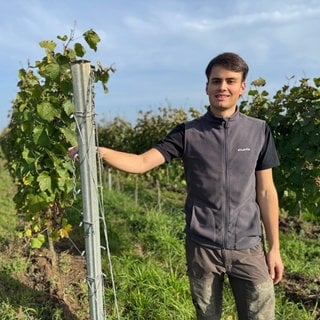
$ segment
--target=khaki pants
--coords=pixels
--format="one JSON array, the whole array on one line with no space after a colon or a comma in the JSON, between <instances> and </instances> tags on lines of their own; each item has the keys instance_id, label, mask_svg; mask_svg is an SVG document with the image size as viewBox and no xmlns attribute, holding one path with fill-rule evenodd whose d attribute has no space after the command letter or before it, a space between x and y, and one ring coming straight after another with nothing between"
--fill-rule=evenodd
<instances>
[{"instance_id":1,"label":"khaki pants","mask_svg":"<svg viewBox=\"0 0 320 320\"><path fill-rule=\"evenodd\" d=\"M245 250L218 250L202 247L187 239L186 247L187 249L187 262L191 293L196 310L198 320L220 320L222 311L222 295L224 274L228 275L230 284L235 298L239 320L273 320L275 316L275 301L273 283L269 275L264 252L261 245Z\"/></svg>"}]
</instances>

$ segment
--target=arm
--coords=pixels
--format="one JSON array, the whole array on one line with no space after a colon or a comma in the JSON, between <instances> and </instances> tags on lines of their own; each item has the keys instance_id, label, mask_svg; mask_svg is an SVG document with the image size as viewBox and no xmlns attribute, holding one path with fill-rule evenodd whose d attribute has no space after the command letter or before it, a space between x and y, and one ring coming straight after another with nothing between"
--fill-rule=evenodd
<instances>
[{"instance_id":1,"label":"arm","mask_svg":"<svg viewBox=\"0 0 320 320\"><path fill-rule=\"evenodd\" d=\"M269 251L267 255L267 259L269 270L270 275L274 282L276 284L281 281L283 274L284 269L280 253L279 232L279 228L278 223L279 217L278 198L276 189L273 180L272 173L272 169L265 169L267 170L256 171L256 181L257 201L259 205L261 213L262 221L264 225L269 246Z\"/></svg>"},{"instance_id":2,"label":"arm","mask_svg":"<svg viewBox=\"0 0 320 320\"><path fill-rule=\"evenodd\" d=\"M165 159L161 153L156 149L152 148L144 153L139 155L135 154L122 152L102 147L99 147L98 150L102 159L107 163L112 166L123 171L131 173L144 173L164 163Z\"/></svg>"},{"instance_id":3,"label":"arm","mask_svg":"<svg viewBox=\"0 0 320 320\"><path fill-rule=\"evenodd\" d=\"M144 173L164 163L165 159L161 153L157 149L153 148L140 155L118 151L103 147L99 147L97 151L100 153L101 159L110 165L120 170L131 173ZM78 147L73 147L68 149L68 156L73 160L78 153Z\"/></svg>"}]
</instances>

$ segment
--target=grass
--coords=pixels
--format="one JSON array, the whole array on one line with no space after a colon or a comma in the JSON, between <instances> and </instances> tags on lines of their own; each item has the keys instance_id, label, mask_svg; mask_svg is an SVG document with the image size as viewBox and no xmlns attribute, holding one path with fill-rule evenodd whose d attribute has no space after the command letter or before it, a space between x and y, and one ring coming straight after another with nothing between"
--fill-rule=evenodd
<instances>
[{"instance_id":1,"label":"grass","mask_svg":"<svg viewBox=\"0 0 320 320\"><path fill-rule=\"evenodd\" d=\"M134 191L129 188L120 193L108 191L105 197L109 202L108 206L110 212L108 217L112 232L111 240L113 244L114 261L116 262L115 271L119 286L118 291L122 315L126 319L195 319L188 288L188 282L185 275L185 262L183 236L184 216L181 210L183 206L183 197L164 196L161 211L157 210L156 195L152 188L147 188L139 199L140 206L134 203ZM286 285L280 285L276 287L277 306L276 313L276 319L283 320L296 319L307 320L316 319L317 302L308 305L303 299L313 292L319 292L319 256L320 248L318 244L319 238L309 239L303 232L296 234L293 228L291 233L282 233L281 238L283 259L286 266ZM178 281L185 290L172 300L170 298L177 290L175 286L157 281L157 291L165 292L167 297L165 301L159 296L149 291L148 284L154 288L154 279L158 278L152 273L145 271L143 280L140 273L143 265L148 271L151 265L157 273L161 274L158 269L159 265L167 273L160 276L173 277ZM235 305L230 287L226 281L224 296L224 307L223 320L236 319ZM142 310L149 310L148 305L157 305L157 314L149 318L143 318L141 314ZM292 278L297 272L304 276L305 282L296 285ZM168 312L175 309L175 300L182 306L177 314ZM301 291L300 299L292 295L292 291ZM127 292L133 292L134 296L139 299L128 298ZM120 256L124 256L119 269L117 262ZM141 309L141 300L145 308ZM130 268L126 269L128 263ZM153 198L153 203L149 201Z\"/></svg>"},{"instance_id":2,"label":"grass","mask_svg":"<svg viewBox=\"0 0 320 320\"><path fill-rule=\"evenodd\" d=\"M13 184L8 172L7 171L3 160L0 160L0 175L1 179L0 190L0 238L7 239L11 237L14 233L16 226L17 222L17 218L15 212L15 206L12 199L15 192L14 184Z\"/></svg>"},{"instance_id":3,"label":"grass","mask_svg":"<svg viewBox=\"0 0 320 320\"><path fill-rule=\"evenodd\" d=\"M120 318L124 320L195 320L194 310L190 296L185 262L184 241L184 221L183 206L184 194L162 189L162 200L160 209L157 202L157 194L154 188L140 186L137 204L134 195L134 183L123 186L121 193L116 191L105 191L105 211L108 229L108 233ZM49 296L36 287L36 283L27 286L23 280L28 276L35 278L35 261L24 253L25 249L15 237L15 229L18 221L12 199L14 192L9 176L2 166L0 173L3 182L0 191L0 200L1 204L0 227L1 234L0 243L1 252L0 259L0 319L42 319L67 320L72 319L83 320L88 319L88 305L87 288L85 282L77 281L65 283L64 293L69 305L73 306L72 315L65 312L65 305ZM277 320L315 320L319 308L316 298L310 302L310 297L319 292L320 276L319 270L320 256L319 238L310 239L304 232L296 233L293 228L291 232L281 233L282 253L286 269L286 274L284 282L276 287L277 307ZM103 269L106 275L105 282L105 300L108 319L117 319L110 273L105 252L103 256ZM60 253L59 268L61 277L75 274L76 258L67 251ZM231 290L226 279L224 295L224 311L222 320L236 320L235 306ZM77 243L83 239L82 228L76 228L71 236ZM79 219L78 213L74 213L74 225Z\"/></svg>"}]
</instances>

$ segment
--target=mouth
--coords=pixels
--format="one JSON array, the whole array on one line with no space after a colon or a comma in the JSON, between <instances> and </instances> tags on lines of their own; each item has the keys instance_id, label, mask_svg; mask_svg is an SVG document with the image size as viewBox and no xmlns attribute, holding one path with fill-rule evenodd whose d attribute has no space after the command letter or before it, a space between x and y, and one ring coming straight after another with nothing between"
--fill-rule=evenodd
<instances>
[{"instance_id":1,"label":"mouth","mask_svg":"<svg viewBox=\"0 0 320 320\"><path fill-rule=\"evenodd\" d=\"M230 97L230 95L222 94L219 94L215 95L215 97L218 101L222 101Z\"/></svg>"}]
</instances>

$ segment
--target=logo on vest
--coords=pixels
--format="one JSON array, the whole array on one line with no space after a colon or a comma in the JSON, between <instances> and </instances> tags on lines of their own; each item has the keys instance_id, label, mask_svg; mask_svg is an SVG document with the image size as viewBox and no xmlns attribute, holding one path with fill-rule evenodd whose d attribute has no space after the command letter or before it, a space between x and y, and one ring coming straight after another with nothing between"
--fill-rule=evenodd
<instances>
[{"instance_id":1,"label":"logo on vest","mask_svg":"<svg viewBox=\"0 0 320 320\"><path fill-rule=\"evenodd\" d=\"M238 148L237 151L240 152L250 152L251 150L251 149L247 147L245 148Z\"/></svg>"}]
</instances>

